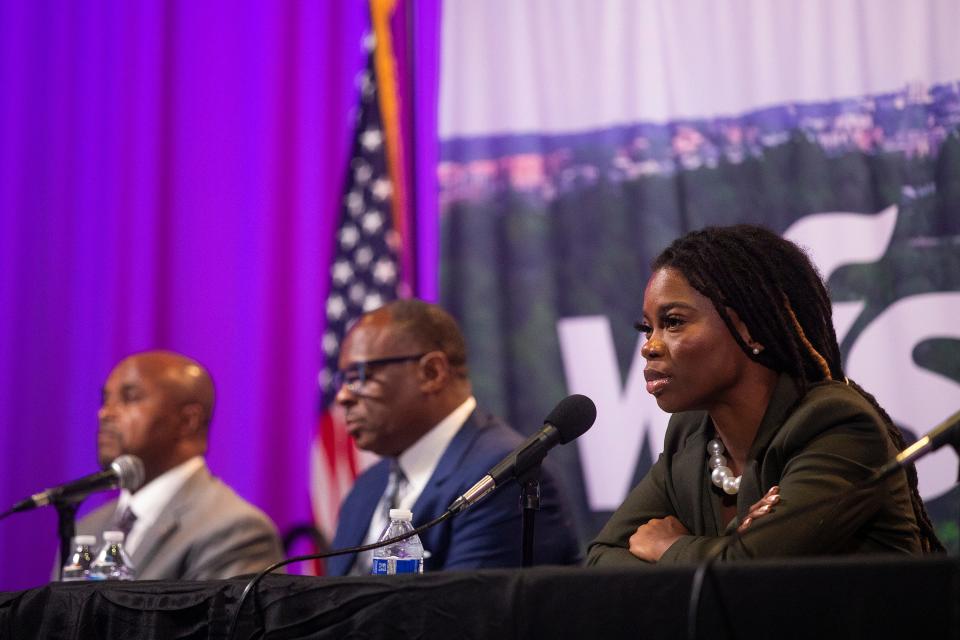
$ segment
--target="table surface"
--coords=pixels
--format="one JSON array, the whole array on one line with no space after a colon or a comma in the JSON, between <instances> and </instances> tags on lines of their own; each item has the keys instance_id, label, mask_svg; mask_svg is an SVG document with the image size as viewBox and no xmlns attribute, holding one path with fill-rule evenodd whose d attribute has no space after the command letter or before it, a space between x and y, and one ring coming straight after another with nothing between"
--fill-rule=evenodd
<instances>
[{"instance_id":1,"label":"table surface","mask_svg":"<svg viewBox=\"0 0 960 640\"><path fill-rule=\"evenodd\" d=\"M696 565L625 570L539 567L531 569L436 573L417 576L333 578L269 575L257 590L258 617L248 599L237 637L300 638L687 638L690 594ZM927 638L960 638L960 559L948 558L858 558L763 561L712 565L706 577L697 619L700 638ZM247 577L228 580L203 582L54 583L26 591L0 593L0 638L227 638Z\"/></svg>"}]
</instances>

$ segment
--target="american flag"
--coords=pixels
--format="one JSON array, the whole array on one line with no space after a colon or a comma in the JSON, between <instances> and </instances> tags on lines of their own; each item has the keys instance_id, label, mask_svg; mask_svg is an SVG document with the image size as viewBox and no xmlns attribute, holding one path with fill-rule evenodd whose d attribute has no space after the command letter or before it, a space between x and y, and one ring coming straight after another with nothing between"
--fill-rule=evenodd
<instances>
[{"instance_id":1,"label":"american flag","mask_svg":"<svg viewBox=\"0 0 960 640\"><path fill-rule=\"evenodd\" d=\"M322 340L323 364L319 376L321 402L319 427L311 452L311 490L314 515L317 527L327 540L331 540L335 531L338 507L362 467L357 449L347 434L341 413L333 400L337 391L332 384L342 337L360 315L398 297L402 286L400 275L401 237L394 223L392 197L394 191L390 177L382 116L379 103L374 61L373 36L367 38L368 64L358 78L361 96L349 169L336 234L336 245L330 271L330 291L326 303L326 322Z\"/></svg>"}]
</instances>

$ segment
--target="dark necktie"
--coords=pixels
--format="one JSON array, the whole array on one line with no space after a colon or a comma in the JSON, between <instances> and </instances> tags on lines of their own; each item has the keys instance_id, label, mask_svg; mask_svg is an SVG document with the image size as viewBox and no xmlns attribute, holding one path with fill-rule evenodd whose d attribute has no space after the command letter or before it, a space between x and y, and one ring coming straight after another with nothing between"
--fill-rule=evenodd
<instances>
[{"instance_id":1,"label":"dark necktie","mask_svg":"<svg viewBox=\"0 0 960 640\"><path fill-rule=\"evenodd\" d=\"M382 501L382 513L385 522L389 523L389 511L398 507L401 491L406 482L405 476L396 459L391 461L391 469L387 484Z\"/></svg>"},{"instance_id":2,"label":"dark necktie","mask_svg":"<svg viewBox=\"0 0 960 640\"><path fill-rule=\"evenodd\" d=\"M137 519L136 514L127 506L120 514L116 516L110 530L123 531L125 538L129 535L130 531Z\"/></svg>"}]
</instances>

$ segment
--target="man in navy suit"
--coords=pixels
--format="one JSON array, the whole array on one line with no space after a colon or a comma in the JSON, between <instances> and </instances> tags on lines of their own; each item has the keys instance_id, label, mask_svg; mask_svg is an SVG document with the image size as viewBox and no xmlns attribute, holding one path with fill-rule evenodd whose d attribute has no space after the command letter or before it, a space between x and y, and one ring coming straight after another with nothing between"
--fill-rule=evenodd
<instances>
[{"instance_id":1,"label":"man in navy suit","mask_svg":"<svg viewBox=\"0 0 960 640\"><path fill-rule=\"evenodd\" d=\"M447 507L523 441L523 437L502 422L477 410L468 375L465 341L454 319L439 307L419 300L398 300L363 316L341 344L337 401L344 410L348 432L359 447L384 457L359 477L341 507L334 549L376 541L386 524L386 512L391 505L412 510L416 527L441 515ZM502 488L464 512L421 534L426 555L425 571L521 566L521 515L518 486ZM568 506L547 463L541 478L541 509L536 517L534 564L576 564L582 555ZM362 575L370 572L369 554L340 556L328 559L327 572L331 575Z\"/></svg>"}]
</instances>

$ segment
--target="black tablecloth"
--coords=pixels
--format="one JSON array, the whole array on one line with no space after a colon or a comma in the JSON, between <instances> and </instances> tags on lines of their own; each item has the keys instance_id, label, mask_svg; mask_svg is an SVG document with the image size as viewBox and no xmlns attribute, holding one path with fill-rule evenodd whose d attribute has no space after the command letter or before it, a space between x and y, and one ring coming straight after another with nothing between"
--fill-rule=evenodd
<instances>
[{"instance_id":1,"label":"black tablecloth","mask_svg":"<svg viewBox=\"0 0 960 640\"><path fill-rule=\"evenodd\" d=\"M655 567L633 571L563 568L442 573L420 576L352 578L267 577L258 591L263 626L254 618L252 602L246 604L238 637L301 638L685 638L689 593L696 567ZM911 559L861 558L746 563L716 566L706 581L698 622L702 638L939 638L960 638L960 560L949 558ZM138 640L181 638L225 638L246 579L203 582L57 583L28 591L0 593L0 638L134 638Z\"/></svg>"}]
</instances>

